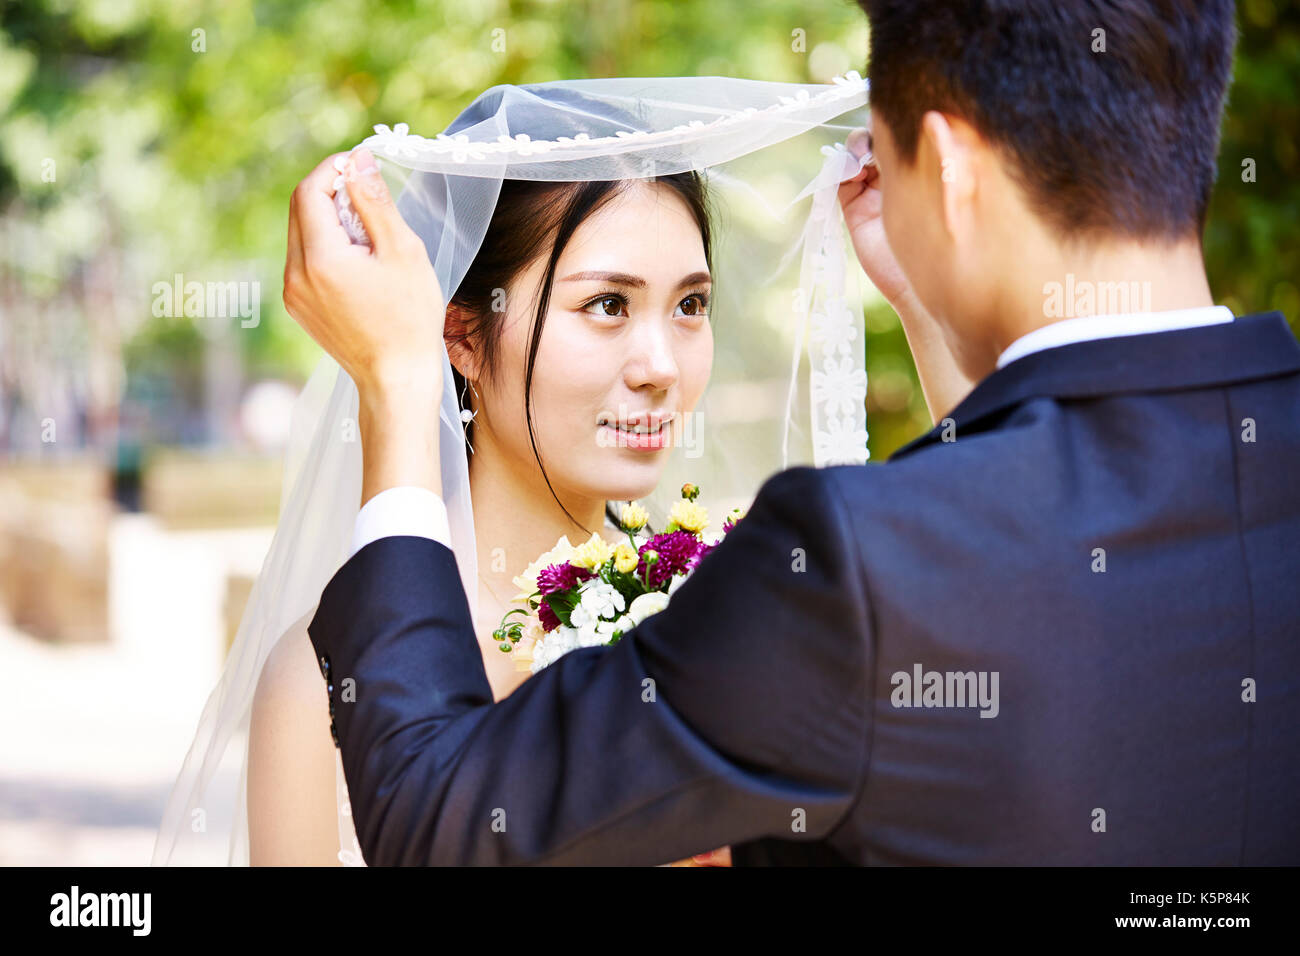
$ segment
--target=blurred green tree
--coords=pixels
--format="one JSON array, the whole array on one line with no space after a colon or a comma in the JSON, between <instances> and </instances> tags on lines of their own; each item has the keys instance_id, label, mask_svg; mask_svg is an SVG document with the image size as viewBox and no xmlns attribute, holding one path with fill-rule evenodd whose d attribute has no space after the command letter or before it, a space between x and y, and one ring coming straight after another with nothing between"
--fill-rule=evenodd
<instances>
[{"instance_id":1,"label":"blurred green tree","mask_svg":"<svg viewBox=\"0 0 1300 956\"><path fill-rule=\"evenodd\" d=\"M407 121L416 129L440 129L480 91L492 85L588 76L714 74L814 83L865 64L868 28L856 5L845 0L811 6L801 0L580 0L387 0L276 0L11 0L0 11L0 277L0 393L40 406L43 387L72 375L87 397L87 444L111 446L117 403L134 399L172 413L204 403L205 357L213 348L194 319L155 314L153 286L182 273L188 281L256 279L261 290L261 321L232 331L246 381L275 376L301 382L320 351L284 313L280 299L288 194L311 165L365 137L373 123ZM1300 15L1290 2L1243 0L1240 15L1242 37L1206 245L1215 296L1238 311L1279 308L1297 321L1295 222L1299 213L1296 83L1300 70ZM929 424L903 335L888 307L878 301L867 308L868 406L872 457L878 461ZM180 416L165 427L155 420L158 437L177 441L198 435ZM1254 180L1243 179L1244 161L1253 163Z\"/></svg>"}]
</instances>

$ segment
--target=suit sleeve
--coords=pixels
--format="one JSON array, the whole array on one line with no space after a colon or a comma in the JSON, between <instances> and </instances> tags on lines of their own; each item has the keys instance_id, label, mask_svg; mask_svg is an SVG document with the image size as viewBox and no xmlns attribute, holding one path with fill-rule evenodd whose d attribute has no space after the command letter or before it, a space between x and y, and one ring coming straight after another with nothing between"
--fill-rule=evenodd
<instances>
[{"instance_id":1,"label":"suit sleeve","mask_svg":"<svg viewBox=\"0 0 1300 956\"><path fill-rule=\"evenodd\" d=\"M824 472L798 467L765 483L748 514L683 584L665 610L647 619L614 646L572 651L494 704L453 555L440 542L413 536L384 537L360 549L328 583L309 631L329 687L331 709L363 855L371 865L470 864L659 864L724 845L736 846L768 837L817 842L832 832L854 803L865 771L871 702L869 617L863 581L840 496Z\"/></svg>"}]
</instances>

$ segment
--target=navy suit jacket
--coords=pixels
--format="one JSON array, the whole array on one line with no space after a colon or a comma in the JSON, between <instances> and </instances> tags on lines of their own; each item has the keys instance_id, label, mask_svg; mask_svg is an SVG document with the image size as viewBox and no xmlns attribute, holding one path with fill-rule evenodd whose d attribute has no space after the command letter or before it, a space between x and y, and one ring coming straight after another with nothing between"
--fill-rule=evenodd
<instances>
[{"instance_id":1,"label":"navy suit jacket","mask_svg":"<svg viewBox=\"0 0 1300 956\"><path fill-rule=\"evenodd\" d=\"M1085 342L1030 354L987 377L941 424L881 465L791 469L766 481L745 518L659 612L611 647L573 651L494 705L452 552L432 539L390 536L361 548L328 583L309 631L323 668L363 856L371 864L658 864L730 844L736 864L1300 864L1300 346L1277 312L1214 326Z\"/></svg>"}]
</instances>

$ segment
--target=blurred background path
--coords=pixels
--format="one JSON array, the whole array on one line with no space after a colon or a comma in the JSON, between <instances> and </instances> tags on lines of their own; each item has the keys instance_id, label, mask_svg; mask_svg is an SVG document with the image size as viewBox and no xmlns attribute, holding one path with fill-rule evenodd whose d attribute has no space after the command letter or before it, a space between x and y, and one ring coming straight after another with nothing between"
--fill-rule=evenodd
<instances>
[{"instance_id":1,"label":"blurred background path","mask_svg":"<svg viewBox=\"0 0 1300 956\"><path fill-rule=\"evenodd\" d=\"M53 643L0 623L0 840L0 865L147 865L162 810L224 656L228 581L255 574L270 543L271 528L173 532L149 515L121 514L111 520L109 532L109 641L93 643Z\"/></svg>"}]
</instances>

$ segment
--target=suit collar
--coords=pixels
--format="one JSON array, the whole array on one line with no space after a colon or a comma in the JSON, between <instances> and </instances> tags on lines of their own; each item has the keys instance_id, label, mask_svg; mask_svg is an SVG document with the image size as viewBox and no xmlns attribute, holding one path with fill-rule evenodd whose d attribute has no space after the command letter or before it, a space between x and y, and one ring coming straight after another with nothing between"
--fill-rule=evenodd
<instances>
[{"instance_id":1,"label":"suit collar","mask_svg":"<svg viewBox=\"0 0 1300 956\"><path fill-rule=\"evenodd\" d=\"M957 434L970 430L1000 412L1037 397L1084 398L1126 393L1156 392L1206 387L1300 372L1300 347L1280 311L1239 317L1233 323L1092 340L1035 352L1008 364L982 380L962 402L945 417L953 419ZM941 439L943 428L942 423L893 453L895 459Z\"/></svg>"}]
</instances>

